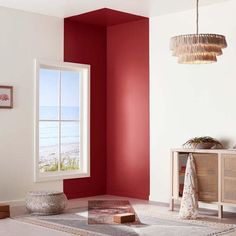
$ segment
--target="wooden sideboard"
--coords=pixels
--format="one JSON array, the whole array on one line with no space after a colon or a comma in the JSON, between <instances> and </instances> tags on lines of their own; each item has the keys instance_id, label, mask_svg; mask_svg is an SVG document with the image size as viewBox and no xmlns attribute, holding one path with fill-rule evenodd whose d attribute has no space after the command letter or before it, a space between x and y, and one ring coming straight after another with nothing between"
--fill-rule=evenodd
<instances>
[{"instance_id":1,"label":"wooden sideboard","mask_svg":"<svg viewBox=\"0 0 236 236\"><path fill-rule=\"evenodd\" d=\"M194 157L196 167L198 182L198 187L199 201L218 205L218 214L219 218L223 218L223 206L232 206L236 207L236 150L229 150L221 149L217 150L211 149L212 150L200 149L171 149L171 186L170 209L174 211L174 206L175 202L180 202L182 194L184 181L185 169L188 156L189 153L192 153Z\"/></svg>"}]
</instances>

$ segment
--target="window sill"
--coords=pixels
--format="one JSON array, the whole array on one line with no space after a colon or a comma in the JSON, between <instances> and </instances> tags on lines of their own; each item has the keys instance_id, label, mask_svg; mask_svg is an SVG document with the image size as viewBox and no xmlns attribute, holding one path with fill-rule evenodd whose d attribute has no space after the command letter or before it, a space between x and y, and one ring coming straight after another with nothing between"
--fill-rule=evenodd
<instances>
[{"instance_id":1,"label":"window sill","mask_svg":"<svg viewBox=\"0 0 236 236\"><path fill-rule=\"evenodd\" d=\"M41 173L35 176L34 181L36 183L43 182L47 182L61 180L69 179L86 178L90 177L90 173L76 172L69 171L71 172L61 173Z\"/></svg>"}]
</instances>

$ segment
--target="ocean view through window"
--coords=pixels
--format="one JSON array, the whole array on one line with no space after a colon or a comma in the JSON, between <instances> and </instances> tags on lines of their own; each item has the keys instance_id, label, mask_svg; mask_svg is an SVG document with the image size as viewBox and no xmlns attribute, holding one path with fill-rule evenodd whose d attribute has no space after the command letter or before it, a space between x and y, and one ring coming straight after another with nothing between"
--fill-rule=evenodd
<instances>
[{"instance_id":1,"label":"ocean view through window","mask_svg":"<svg viewBox=\"0 0 236 236\"><path fill-rule=\"evenodd\" d=\"M43 181L55 179L76 178L89 176L89 71L90 67L87 65L68 63L53 64L36 62L37 85L36 120L36 148L35 181Z\"/></svg>"}]
</instances>

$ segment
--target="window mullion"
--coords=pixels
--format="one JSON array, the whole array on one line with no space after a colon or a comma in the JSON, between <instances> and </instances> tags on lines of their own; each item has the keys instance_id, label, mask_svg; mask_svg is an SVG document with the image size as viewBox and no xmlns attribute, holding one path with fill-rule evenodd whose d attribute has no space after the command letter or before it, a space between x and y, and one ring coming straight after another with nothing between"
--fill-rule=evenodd
<instances>
[{"instance_id":1,"label":"window mullion","mask_svg":"<svg viewBox=\"0 0 236 236\"><path fill-rule=\"evenodd\" d=\"M81 76L80 81L80 87L79 102L80 106L79 119L79 145L80 147L79 162L80 167L83 171L84 167L84 157L83 152L84 154L83 145L83 115L82 117L83 111L83 78L84 80L82 73L79 75Z\"/></svg>"},{"instance_id":2,"label":"window mullion","mask_svg":"<svg viewBox=\"0 0 236 236\"><path fill-rule=\"evenodd\" d=\"M61 69L60 71L59 86L59 149L58 147L59 154L58 167L58 171L61 171Z\"/></svg>"},{"instance_id":3,"label":"window mullion","mask_svg":"<svg viewBox=\"0 0 236 236\"><path fill-rule=\"evenodd\" d=\"M60 119L54 120L46 119L48 120L44 119L40 119L39 121L50 122L60 122L58 121L65 122L80 122L80 120L64 120L62 119L58 120Z\"/></svg>"}]
</instances>

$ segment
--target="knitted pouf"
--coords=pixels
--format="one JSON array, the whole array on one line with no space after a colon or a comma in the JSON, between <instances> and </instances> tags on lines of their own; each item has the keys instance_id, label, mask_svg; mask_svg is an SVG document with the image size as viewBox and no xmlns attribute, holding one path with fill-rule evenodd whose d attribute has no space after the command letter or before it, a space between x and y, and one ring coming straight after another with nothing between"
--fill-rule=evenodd
<instances>
[{"instance_id":1,"label":"knitted pouf","mask_svg":"<svg viewBox=\"0 0 236 236\"><path fill-rule=\"evenodd\" d=\"M63 192L51 191L32 191L27 193L26 200L26 207L28 211L32 214L37 215L49 215L58 214L62 213L66 206L67 200L66 196Z\"/></svg>"}]
</instances>

